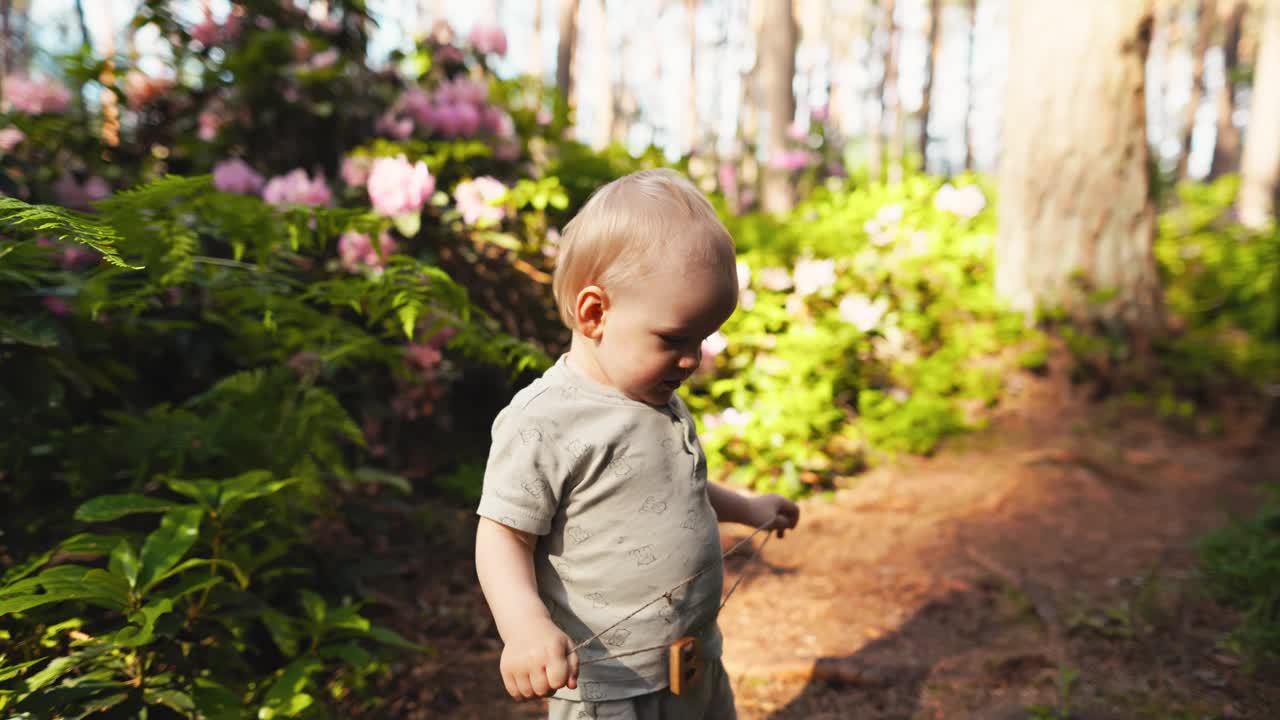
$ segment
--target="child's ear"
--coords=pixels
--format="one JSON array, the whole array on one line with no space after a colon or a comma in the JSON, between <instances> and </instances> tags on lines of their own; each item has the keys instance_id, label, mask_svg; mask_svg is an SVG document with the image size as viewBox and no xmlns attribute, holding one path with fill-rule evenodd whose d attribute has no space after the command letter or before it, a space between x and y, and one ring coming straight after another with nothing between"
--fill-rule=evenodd
<instances>
[{"instance_id":1,"label":"child's ear","mask_svg":"<svg viewBox=\"0 0 1280 720\"><path fill-rule=\"evenodd\" d=\"M585 336L593 340L599 340L603 333L605 313L608 307L608 299L604 290L598 286L590 285L582 289L577 295L574 308L575 319L578 330Z\"/></svg>"}]
</instances>

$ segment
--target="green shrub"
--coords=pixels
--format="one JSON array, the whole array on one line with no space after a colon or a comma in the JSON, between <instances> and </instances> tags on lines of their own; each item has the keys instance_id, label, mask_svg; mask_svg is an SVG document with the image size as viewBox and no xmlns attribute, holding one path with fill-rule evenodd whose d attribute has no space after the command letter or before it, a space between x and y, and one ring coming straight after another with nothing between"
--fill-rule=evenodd
<instances>
[{"instance_id":1,"label":"green shrub","mask_svg":"<svg viewBox=\"0 0 1280 720\"><path fill-rule=\"evenodd\" d=\"M980 423L974 411L995 401L1002 385L1003 349L1035 336L1016 315L1002 310L994 295L990 278L995 218L975 178L961 178L955 186L924 176L911 176L903 184L825 189L784 217L753 215L724 218L738 243L743 292L740 309L711 341L707 369L690 387L688 400L700 419L711 466L759 488L798 493L895 452L928 453L944 437ZM969 205L954 205L957 195Z\"/></svg>"},{"instance_id":2,"label":"green shrub","mask_svg":"<svg viewBox=\"0 0 1280 720\"><path fill-rule=\"evenodd\" d=\"M1280 660L1280 485L1269 486L1271 496L1256 516L1241 520L1206 537L1201 544L1201 563L1207 586L1217 599L1243 612L1243 622L1232 636L1241 648L1258 659Z\"/></svg>"}]
</instances>

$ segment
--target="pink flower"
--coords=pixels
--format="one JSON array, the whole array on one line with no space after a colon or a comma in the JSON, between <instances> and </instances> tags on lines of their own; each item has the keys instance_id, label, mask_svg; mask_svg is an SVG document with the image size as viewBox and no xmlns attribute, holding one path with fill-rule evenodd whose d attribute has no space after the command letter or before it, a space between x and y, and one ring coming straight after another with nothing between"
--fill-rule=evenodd
<instances>
[{"instance_id":1,"label":"pink flower","mask_svg":"<svg viewBox=\"0 0 1280 720\"><path fill-rule=\"evenodd\" d=\"M345 183L352 187L364 187L368 180L373 161L373 157L352 155L343 158L340 174Z\"/></svg>"},{"instance_id":2,"label":"pink flower","mask_svg":"<svg viewBox=\"0 0 1280 720\"><path fill-rule=\"evenodd\" d=\"M552 113L548 110L540 107L535 116L535 121L541 125L547 125L551 123L553 119Z\"/></svg>"},{"instance_id":3,"label":"pink flower","mask_svg":"<svg viewBox=\"0 0 1280 720\"><path fill-rule=\"evenodd\" d=\"M71 314L71 308L68 303L56 296L46 296L41 301L44 307L52 314L61 317Z\"/></svg>"},{"instance_id":4,"label":"pink flower","mask_svg":"<svg viewBox=\"0 0 1280 720\"><path fill-rule=\"evenodd\" d=\"M410 115L419 125L431 125L433 121L433 111L430 97L420 88L415 87L407 90L398 98L395 104L395 108Z\"/></svg>"},{"instance_id":5,"label":"pink flower","mask_svg":"<svg viewBox=\"0 0 1280 720\"><path fill-rule=\"evenodd\" d=\"M298 168L285 175L275 177L268 181L262 192L262 196L265 202L274 205L297 204L313 206L325 206L331 202L331 193L322 176L311 179L305 170Z\"/></svg>"},{"instance_id":6,"label":"pink flower","mask_svg":"<svg viewBox=\"0 0 1280 720\"><path fill-rule=\"evenodd\" d=\"M414 124L412 119L408 118L401 118L397 119L393 114L383 114L378 120L375 125L376 132L398 140L403 140L408 138L412 133L414 129Z\"/></svg>"},{"instance_id":7,"label":"pink flower","mask_svg":"<svg viewBox=\"0 0 1280 720\"><path fill-rule=\"evenodd\" d=\"M25 134L20 130L14 127L7 127L0 130L0 150L6 153L10 152L20 143L26 138Z\"/></svg>"},{"instance_id":8,"label":"pink flower","mask_svg":"<svg viewBox=\"0 0 1280 720\"><path fill-rule=\"evenodd\" d=\"M212 48L220 39L222 34L221 29L211 16L206 15L204 19L189 29L190 36L206 48Z\"/></svg>"},{"instance_id":9,"label":"pink flower","mask_svg":"<svg viewBox=\"0 0 1280 720\"><path fill-rule=\"evenodd\" d=\"M443 358L442 352L432 344L410 343L406 345L406 360L409 365L421 371L429 372L435 369Z\"/></svg>"},{"instance_id":10,"label":"pink flower","mask_svg":"<svg viewBox=\"0 0 1280 720\"><path fill-rule=\"evenodd\" d=\"M815 107L811 111L811 117L816 121L820 123L825 122L829 117L829 107L826 103Z\"/></svg>"},{"instance_id":11,"label":"pink flower","mask_svg":"<svg viewBox=\"0 0 1280 720\"><path fill-rule=\"evenodd\" d=\"M213 168L213 182L216 189L220 191L243 194L257 194L262 188L264 184L264 178L244 161L237 157L217 163Z\"/></svg>"},{"instance_id":12,"label":"pink flower","mask_svg":"<svg viewBox=\"0 0 1280 720\"><path fill-rule=\"evenodd\" d=\"M473 46L478 53L485 54L491 53L501 56L507 52L507 38L501 27L493 25L478 24L472 28L467 39L469 44Z\"/></svg>"},{"instance_id":13,"label":"pink flower","mask_svg":"<svg viewBox=\"0 0 1280 720\"><path fill-rule=\"evenodd\" d=\"M74 245L63 250L61 258L61 265L64 270L73 270L83 267L95 264L100 257L99 253L89 248L79 245Z\"/></svg>"},{"instance_id":14,"label":"pink flower","mask_svg":"<svg viewBox=\"0 0 1280 720\"><path fill-rule=\"evenodd\" d=\"M482 123L484 127L500 138L509 139L515 137L515 130L514 123L509 113L497 107L485 107L481 114Z\"/></svg>"},{"instance_id":15,"label":"pink flower","mask_svg":"<svg viewBox=\"0 0 1280 720\"><path fill-rule=\"evenodd\" d=\"M433 113L433 126L442 134L446 136L453 136L457 134L460 126L461 121L458 110L459 106L450 104L436 108Z\"/></svg>"},{"instance_id":16,"label":"pink flower","mask_svg":"<svg viewBox=\"0 0 1280 720\"><path fill-rule=\"evenodd\" d=\"M453 64L460 65L464 63L465 57L462 51L458 48L450 45L446 45L437 49L433 55L433 59L442 65L449 64Z\"/></svg>"},{"instance_id":17,"label":"pink flower","mask_svg":"<svg viewBox=\"0 0 1280 720\"><path fill-rule=\"evenodd\" d=\"M385 258L395 252L397 246L393 238L386 232L381 233L379 237L379 247L376 251L368 235L352 231L343 234L339 240L338 247L342 267L350 272L358 272L365 268L374 269L380 269L385 266Z\"/></svg>"},{"instance_id":18,"label":"pink flower","mask_svg":"<svg viewBox=\"0 0 1280 720\"><path fill-rule=\"evenodd\" d=\"M805 150L785 150L770 157L769 162L770 167L783 170L792 171L798 170L810 165L813 159L810 153Z\"/></svg>"},{"instance_id":19,"label":"pink flower","mask_svg":"<svg viewBox=\"0 0 1280 720\"><path fill-rule=\"evenodd\" d=\"M385 157L374 160L371 168L367 187L372 205L377 212L385 216L391 217L420 211L435 189L435 180L422 160L411 165L404 155L391 158Z\"/></svg>"},{"instance_id":20,"label":"pink flower","mask_svg":"<svg viewBox=\"0 0 1280 720\"><path fill-rule=\"evenodd\" d=\"M91 176L82 186L71 174L63 174L52 186L55 195L61 204L71 209L84 210L90 209L92 202L103 199L110 195L110 187L103 178L96 176Z\"/></svg>"},{"instance_id":21,"label":"pink flower","mask_svg":"<svg viewBox=\"0 0 1280 720\"><path fill-rule=\"evenodd\" d=\"M323 69L333 66L338 61L340 54L337 48L331 48L315 55L309 60L308 65L311 69Z\"/></svg>"},{"instance_id":22,"label":"pink flower","mask_svg":"<svg viewBox=\"0 0 1280 720\"><path fill-rule=\"evenodd\" d=\"M722 193L730 198L736 198L738 191L738 169L736 164L732 162L725 162L720 165L717 174L718 180Z\"/></svg>"},{"instance_id":23,"label":"pink flower","mask_svg":"<svg viewBox=\"0 0 1280 720\"><path fill-rule=\"evenodd\" d=\"M70 103L71 93L66 87L48 78L29 78L23 75L11 74L5 78L5 105L29 115L65 112Z\"/></svg>"},{"instance_id":24,"label":"pink flower","mask_svg":"<svg viewBox=\"0 0 1280 720\"><path fill-rule=\"evenodd\" d=\"M214 112L207 110L199 113L197 120L198 122L198 131L197 135L202 141L209 142L215 139L224 122L223 118Z\"/></svg>"},{"instance_id":25,"label":"pink flower","mask_svg":"<svg viewBox=\"0 0 1280 720\"><path fill-rule=\"evenodd\" d=\"M479 113L474 106L465 104L460 104L455 106L457 121L458 132L461 136L466 137L474 136L477 132L479 128L481 118Z\"/></svg>"},{"instance_id":26,"label":"pink flower","mask_svg":"<svg viewBox=\"0 0 1280 720\"><path fill-rule=\"evenodd\" d=\"M508 188L499 181L487 175L472 180L464 181L457 186L454 192L455 201L465 223L469 225L480 226L495 225L505 217L505 208L496 204L506 196Z\"/></svg>"},{"instance_id":27,"label":"pink flower","mask_svg":"<svg viewBox=\"0 0 1280 720\"><path fill-rule=\"evenodd\" d=\"M797 123L794 123L789 126L786 132L787 136L792 139L798 141L802 141L808 139L808 128Z\"/></svg>"},{"instance_id":28,"label":"pink flower","mask_svg":"<svg viewBox=\"0 0 1280 720\"><path fill-rule=\"evenodd\" d=\"M443 83L435 90L434 99L437 104L466 104L478 106L486 102L488 98L488 89L485 85L465 77L459 77Z\"/></svg>"},{"instance_id":29,"label":"pink flower","mask_svg":"<svg viewBox=\"0 0 1280 720\"><path fill-rule=\"evenodd\" d=\"M701 348L704 361L710 360L726 350L728 346L727 338L720 332L716 331L707 337L702 343Z\"/></svg>"},{"instance_id":30,"label":"pink flower","mask_svg":"<svg viewBox=\"0 0 1280 720\"><path fill-rule=\"evenodd\" d=\"M174 81L166 78L152 78L136 70L129 70L124 79L124 95L128 106L135 110L144 107L161 97L174 85Z\"/></svg>"}]
</instances>

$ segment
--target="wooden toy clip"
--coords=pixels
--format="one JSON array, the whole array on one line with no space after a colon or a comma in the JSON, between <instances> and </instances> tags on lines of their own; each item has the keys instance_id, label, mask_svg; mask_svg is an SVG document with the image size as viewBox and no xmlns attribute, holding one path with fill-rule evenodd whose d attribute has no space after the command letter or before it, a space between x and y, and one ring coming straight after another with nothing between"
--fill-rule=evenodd
<instances>
[{"instance_id":1,"label":"wooden toy clip","mask_svg":"<svg viewBox=\"0 0 1280 720\"><path fill-rule=\"evenodd\" d=\"M678 695L684 691L695 687L702 679L705 669L695 638L686 635L673 643L669 648L669 687L672 693Z\"/></svg>"}]
</instances>

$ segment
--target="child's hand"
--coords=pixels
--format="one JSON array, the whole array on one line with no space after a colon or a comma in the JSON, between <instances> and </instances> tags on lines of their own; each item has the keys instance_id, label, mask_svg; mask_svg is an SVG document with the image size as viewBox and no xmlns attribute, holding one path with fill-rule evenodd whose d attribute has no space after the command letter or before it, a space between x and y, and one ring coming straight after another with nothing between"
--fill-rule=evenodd
<instances>
[{"instance_id":1,"label":"child's hand","mask_svg":"<svg viewBox=\"0 0 1280 720\"><path fill-rule=\"evenodd\" d=\"M546 697L561 687L576 689L579 666L578 654L572 650L573 644L569 637L548 619L542 618L525 628L504 647L500 663L501 674L507 691L515 700L526 700L538 697Z\"/></svg>"},{"instance_id":2,"label":"child's hand","mask_svg":"<svg viewBox=\"0 0 1280 720\"><path fill-rule=\"evenodd\" d=\"M785 531L794 528L798 524L800 515L799 507L793 502L775 494L750 498L751 525L758 528L764 526L771 530L776 530L778 539L784 537Z\"/></svg>"}]
</instances>

